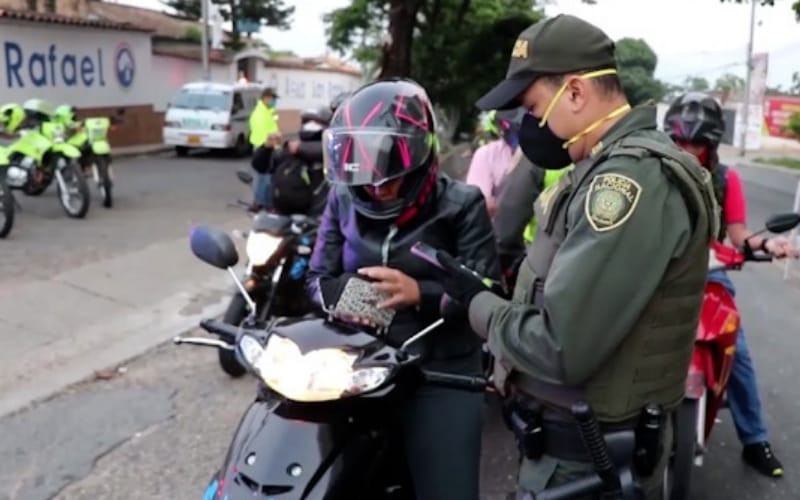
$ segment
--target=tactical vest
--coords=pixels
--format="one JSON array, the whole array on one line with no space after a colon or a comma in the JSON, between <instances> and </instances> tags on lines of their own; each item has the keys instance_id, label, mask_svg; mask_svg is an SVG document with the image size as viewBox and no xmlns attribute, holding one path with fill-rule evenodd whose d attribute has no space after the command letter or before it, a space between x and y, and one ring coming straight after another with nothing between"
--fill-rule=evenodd
<instances>
[{"instance_id":1,"label":"tactical vest","mask_svg":"<svg viewBox=\"0 0 800 500\"><path fill-rule=\"evenodd\" d=\"M556 187L538 198L535 215L546 222L538 227L535 239L520 269L513 300L518 303L542 304L544 286L552 260L566 236L566 212L580 186L591 181L593 169L609 158L623 156L639 159L650 156L660 157L662 171L669 180L679 188L693 222L692 236L683 254L670 263L660 284L629 334L611 356L579 391L592 406L599 420L606 422L620 422L635 418L648 403L662 404L667 410L676 407L683 398L687 374L701 303L698 297L704 286L707 272L708 244L717 235L718 208L711 183L710 174L685 153L676 151L652 138L636 134L609 145L596 157L580 162L570 174L561 177ZM512 379L522 390L547 401L549 397L529 388L541 387L542 383L518 372Z\"/></svg>"},{"instance_id":2,"label":"tactical vest","mask_svg":"<svg viewBox=\"0 0 800 500\"><path fill-rule=\"evenodd\" d=\"M563 169L555 170L546 170L545 172L542 189L542 193L543 193L553 188L562 176L573 169L574 164ZM523 232L523 238L526 244L530 244L534 239L538 220L535 213Z\"/></svg>"}]
</instances>

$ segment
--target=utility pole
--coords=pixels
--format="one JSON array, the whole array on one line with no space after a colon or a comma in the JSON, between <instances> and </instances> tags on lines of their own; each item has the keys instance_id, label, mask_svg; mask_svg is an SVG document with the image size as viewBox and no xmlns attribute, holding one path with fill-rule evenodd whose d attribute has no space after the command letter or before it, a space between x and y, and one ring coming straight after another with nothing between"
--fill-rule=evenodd
<instances>
[{"instance_id":1,"label":"utility pole","mask_svg":"<svg viewBox=\"0 0 800 500\"><path fill-rule=\"evenodd\" d=\"M751 5L750 24L749 39L747 53L746 80L743 107L743 129L741 135L741 143L740 156L744 157L746 153L746 141L749 125L750 98L751 80L751 74L753 66L753 45L755 21L755 15L757 0L750 0Z\"/></svg>"},{"instance_id":2,"label":"utility pole","mask_svg":"<svg viewBox=\"0 0 800 500\"><path fill-rule=\"evenodd\" d=\"M208 8L208 0L201 0L202 6L202 49L203 80L208 81L210 80L209 67L208 40L208 19L209 15Z\"/></svg>"}]
</instances>

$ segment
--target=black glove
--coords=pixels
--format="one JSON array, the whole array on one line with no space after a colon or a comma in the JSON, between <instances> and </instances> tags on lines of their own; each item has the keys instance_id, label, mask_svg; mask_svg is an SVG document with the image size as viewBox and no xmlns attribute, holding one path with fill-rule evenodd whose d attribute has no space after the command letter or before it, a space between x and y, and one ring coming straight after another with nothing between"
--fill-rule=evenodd
<instances>
[{"instance_id":1,"label":"black glove","mask_svg":"<svg viewBox=\"0 0 800 500\"><path fill-rule=\"evenodd\" d=\"M464 266L447 252L438 250L436 255L437 259L444 269L439 271L439 279L447 295L467 308L475 296L482 291L490 290L480 276L475 273Z\"/></svg>"}]
</instances>

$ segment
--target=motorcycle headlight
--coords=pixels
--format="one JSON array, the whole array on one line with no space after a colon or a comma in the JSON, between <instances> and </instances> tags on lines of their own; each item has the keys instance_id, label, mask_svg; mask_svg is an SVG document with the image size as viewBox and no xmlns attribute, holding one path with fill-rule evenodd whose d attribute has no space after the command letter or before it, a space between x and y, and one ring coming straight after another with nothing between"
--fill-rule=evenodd
<instances>
[{"instance_id":1,"label":"motorcycle headlight","mask_svg":"<svg viewBox=\"0 0 800 500\"><path fill-rule=\"evenodd\" d=\"M257 266L264 265L268 260L277 250L281 243L282 239L265 233L251 231L248 236L246 247L246 251L248 258L252 265Z\"/></svg>"},{"instance_id":2,"label":"motorcycle headlight","mask_svg":"<svg viewBox=\"0 0 800 500\"><path fill-rule=\"evenodd\" d=\"M239 342L240 351L245 359L259 375L265 384L288 399L301 402L313 402L328 401L373 390L385 382L390 373L389 367L376 367L354 368L353 364L357 358L356 354L350 353L338 348L330 348L315 350L302 354L298 346L292 340L272 334L264 348L255 337L243 335Z\"/></svg>"}]
</instances>

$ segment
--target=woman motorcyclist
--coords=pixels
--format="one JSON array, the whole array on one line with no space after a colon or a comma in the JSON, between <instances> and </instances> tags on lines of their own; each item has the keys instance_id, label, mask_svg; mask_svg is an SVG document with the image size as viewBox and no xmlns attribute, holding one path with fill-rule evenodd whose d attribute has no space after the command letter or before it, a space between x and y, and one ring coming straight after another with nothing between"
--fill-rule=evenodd
<instances>
[{"instance_id":1,"label":"woman motorcyclist","mask_svg":"<svg viewBox=\"0 0 800 500\"><path fill-rule=\"evenodd\" d=\"M356 91L335 114L323 140L327 174L332 184L310 265L307 285L313 302L331 310L349 279L360 277L373 282L374 289L386 297L377 307L395 309L396 313L386 336L391 344L399 343L438 319L443 290L430 266L412 255L409 248L418 241L454 252L469 266L482 275L496 279L498 274L491 226L480 190L439 175L434 116L425 90L411 80L396 79L371 83ZM483 395L451 389L423 386L398 411L397 429L402 436L409 469L418 500L478 500ZM474 375L481 374L480 340L464 321L446 323L413 346L425 357L425 368Z\"/></svg>"},{"instance_id":2,"label":"woman motorcyclist","mask_svg":"<svg viewBox=\"0 0 800 500\"><path fill-rule=\"evenodd\" d=\"M710 96L700 93L689 93L680 96L672 103L665 116L665 130L679 146L696 156L702 165L711 171L716 196L722 211L721 229L718 238L721 242L727 236L734 246L741 248L752 234L746 225L746 203L741 179L736 171L720 163L718 155L718 149L725 126L720 105ZM729 406L738 436L743 446L742 459L767 477L779 477L783 475L783 467L772 451L763 417L754 367L744 333L741 327L737 334L736 352L727 390ZM752 250L761 250L779 258L798 254L787 238L781 237L764 237L756 235L748 241ZM735 295L734 286L724 270L710 272L708 279L720 283Z\"/></svg>"}]
</instances>

